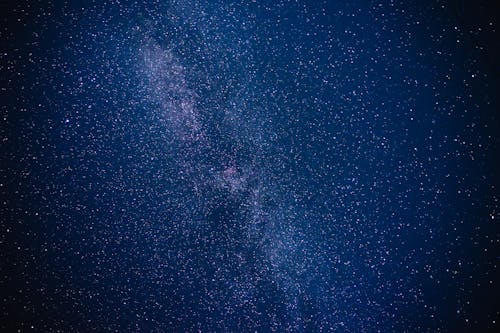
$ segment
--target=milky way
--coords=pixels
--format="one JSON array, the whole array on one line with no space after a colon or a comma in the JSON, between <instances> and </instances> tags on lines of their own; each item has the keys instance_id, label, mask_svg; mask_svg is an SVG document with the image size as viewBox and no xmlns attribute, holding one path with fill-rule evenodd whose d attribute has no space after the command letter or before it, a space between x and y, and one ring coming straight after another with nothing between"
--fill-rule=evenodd
<instances>
[{"instance_id":1,"label":"milky way","mask_svg":"<svg viewBox=\"0 0 500 333\"><path fill-rule=\"evenodd\" d=\"M0 328L6 331L225 332L421 332L496 331L500 308L496 298L500 234L498 226L498 79L496 37L497 23L489 5L459 1L355 1L267 1L194 1L19 4L2 6L1 54L2 98L0 209Z\"/></svg>"}]
</instances>

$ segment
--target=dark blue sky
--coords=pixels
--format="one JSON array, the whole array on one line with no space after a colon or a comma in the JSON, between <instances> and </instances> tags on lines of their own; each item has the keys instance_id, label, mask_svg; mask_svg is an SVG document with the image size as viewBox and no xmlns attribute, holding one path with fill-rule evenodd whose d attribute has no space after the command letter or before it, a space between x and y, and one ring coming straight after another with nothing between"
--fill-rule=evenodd
<instances>
[{"instance_id":1,"label":"dark blue sky","mask_svg":"<svg viewBox=\"0 0 500 333\"><path fill-rule=\"evenodd\" d=\"M222 1L88 2L20 2L2 4L0 39L1 110L0 143L0 329L7 331L64 332L68 331L213 332L492 332L498 330L499 219L498 132L498 23L495 7L486 1L355 1Z\"/></svg>"}]
</instances>

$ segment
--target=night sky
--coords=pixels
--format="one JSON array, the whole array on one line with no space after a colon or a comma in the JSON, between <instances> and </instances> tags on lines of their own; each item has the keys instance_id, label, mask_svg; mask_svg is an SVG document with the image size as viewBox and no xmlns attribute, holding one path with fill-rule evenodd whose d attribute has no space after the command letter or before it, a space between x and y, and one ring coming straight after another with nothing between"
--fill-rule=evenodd
<instances>
[{"instance_id":1,"label":"night sky","mask_svg":"<svg viewBox=\"0 0 500 333\"><path fill-rule=\"evenodd\" d=\"M498 12L492 1L355 1L165 1L135 2L115 1L13 1L0 3L0 331L7 332L494 332L500 330L500 276L499 67Z\"/></svg>"}]
</instances>

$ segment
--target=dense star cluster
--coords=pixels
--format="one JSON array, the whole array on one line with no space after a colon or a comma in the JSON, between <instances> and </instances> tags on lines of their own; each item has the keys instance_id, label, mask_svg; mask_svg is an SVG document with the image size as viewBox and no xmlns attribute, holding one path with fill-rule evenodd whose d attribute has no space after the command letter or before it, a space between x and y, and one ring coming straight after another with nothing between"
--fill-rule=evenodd
<instances>
[{"instance_id":1,"label":"dense star cluster","mask_svg":"<svg viewBox=\"0 0 500 333\"><path fill-rule=\"evenodd\" d=\"M497 22L488 1L170 1L132 2L116 1L15 2L1 5L0 232L0 330L7 332L132 332L492 332L499 329L500 302L497 298L500 250L498 147L498 68Z\"/></svg>"}]
</instances>

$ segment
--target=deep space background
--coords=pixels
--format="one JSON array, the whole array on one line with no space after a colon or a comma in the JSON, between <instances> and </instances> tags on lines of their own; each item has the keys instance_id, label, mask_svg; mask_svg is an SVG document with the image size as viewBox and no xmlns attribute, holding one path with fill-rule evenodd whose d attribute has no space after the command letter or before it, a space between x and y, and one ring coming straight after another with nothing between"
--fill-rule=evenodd
<instances>
[{"instance_id":1,"label":"deep space background","mask_svg":"<svg viewBox=\"0 0 500 333\"><path fill-rule=\"evenodd\" d=\"M498 12L493 1L322 1L160 1L136 2L116 1L13 1L0 3L0 154L0 331L5 332L194 332L498 332L500 312L499 289L500 230L498 116L499 65Z\"/></svg>"}]
</instances>

